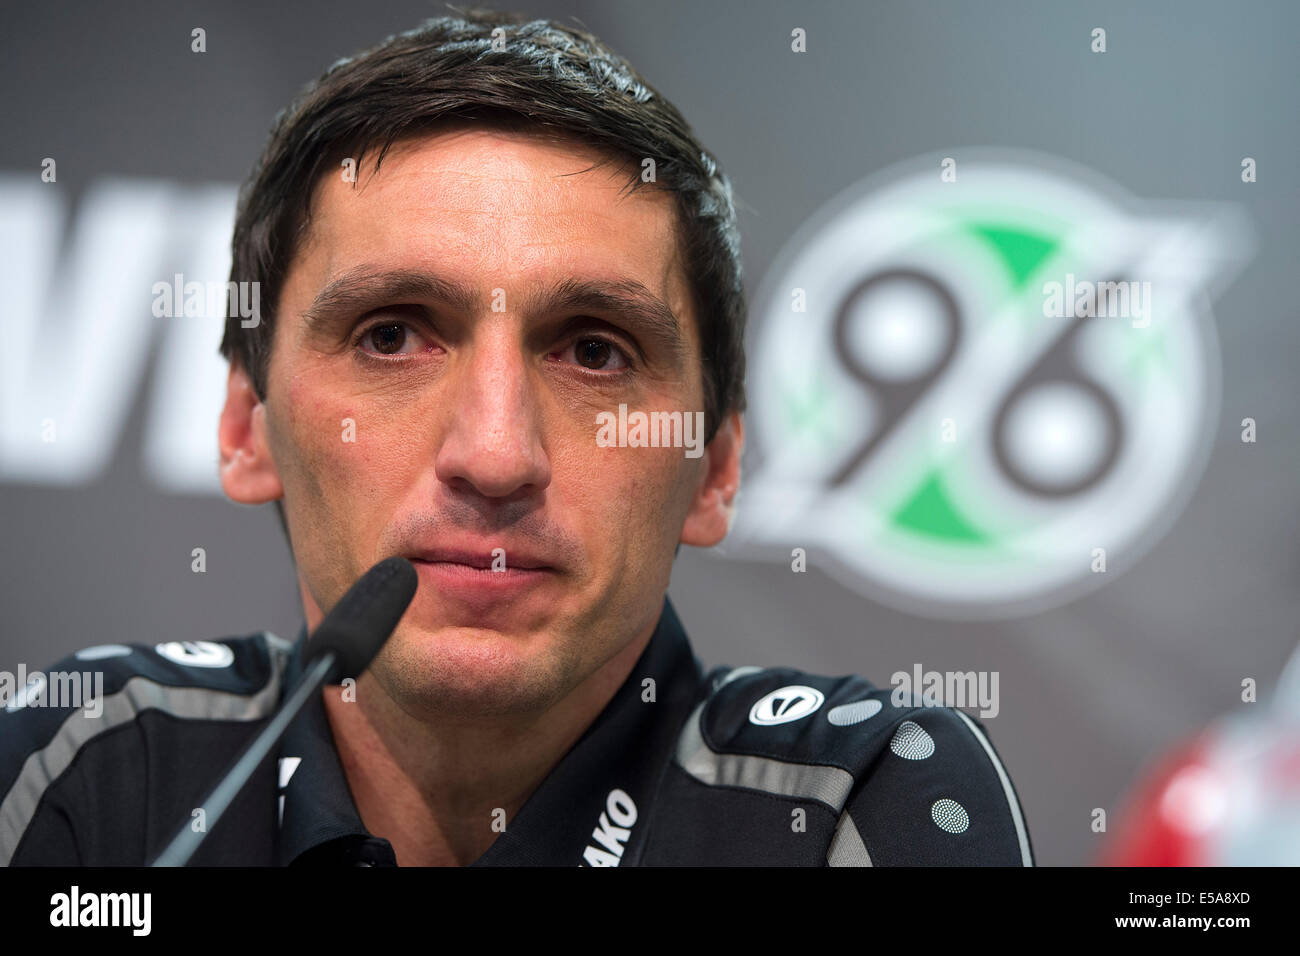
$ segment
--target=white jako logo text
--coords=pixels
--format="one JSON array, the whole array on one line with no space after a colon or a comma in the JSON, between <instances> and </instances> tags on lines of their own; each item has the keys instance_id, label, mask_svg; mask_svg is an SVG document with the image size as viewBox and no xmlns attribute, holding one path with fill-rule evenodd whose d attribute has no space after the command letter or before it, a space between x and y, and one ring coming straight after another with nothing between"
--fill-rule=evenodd
<instances>
[{"instance_id":1,"label":"white jako logo text","mask_svg":"<svg viewBox=\"0 0 1300 956\"><path fill-rule=\"evenodd\" d=\"M600 814L597 828L592 832L592 840L605 849L590 845L584 849L583 858L589 866L614 867L619 866L626 845L630 839L632 827L636 824L638 814L636 806L630 795L620 789L614 789L607 796L606 811Z\"/></svg>"}]
</instances>

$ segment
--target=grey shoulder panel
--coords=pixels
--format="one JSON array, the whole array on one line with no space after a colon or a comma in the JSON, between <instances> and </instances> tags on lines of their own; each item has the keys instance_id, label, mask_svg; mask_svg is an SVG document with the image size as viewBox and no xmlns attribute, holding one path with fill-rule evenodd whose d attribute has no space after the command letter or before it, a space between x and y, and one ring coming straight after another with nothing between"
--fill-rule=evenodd
<instances>
[{"instance_id":1,"label":"grey shoulder panel","mask_svg":"<svg viewBox=\"0 0 1300 956\"><path fill-rule=\"evenodd\" d=\"M710 786L739 787L784 796L817 800L839 813L853 788L860 759L842 731L826 721L829 709L873 693L872 685L856 677L826 678L787 669L740 667L721 675L681 729L674 761L695 779Z\"/></svg>"},{"instance_id":2,"label":"grey shoulder panel","mask_svg":"<svg viewBox=\"0 0 1300 956\"><path fill-rule=\"evenodd\" d=\"M735 753L721 753L708 746L702 732L702 717L705 703L701 703L689 717L679 737L675 757L676 762L695 779L710 786L731 786L763 791L771 794L818 800L834 808L841 807L852 790L853 777L843 768L785 761L768 757Z\"/></svg>"},{"instance_id":3,"label":"grey shoulder panel","mask_svg":"<svg viewBox=\"0 0 1300 956\"><path fill-rule=\"evenodd\" d=\"M874 807L868 826L909 833L940 834L944 824L931 812L950 805L941 798L949 789L968 794L972 806L979 806L981 832L988 832L999 859L1009 857L1032 866L1028 834L1009 776L980 726L958 709L933 707L910 695L897 703L891 689L878 688L859 676L826 677L786 668L735 668L716 677L707 697L695 708L680 732L673 761L699 784L719 788L739 788L777 796L819 801L835 814L834 834L829 834L825 861L832 866L892 865L912 858L907 847L881 842L880 832L863 830L863 807ZM926 812L918 821L890 820L894 808L914 804ZM927 779L900 774L896 766L927 769ZM922 802L921 786L937 786L936 799ZM931 759L936 737L942 737L939 753Z\"/></svg>"},{"instance_id":4,"label":"grey shoulder panel","mask_svg":"<svg viewBox=\"0 0 1300 956\"><path fill-rule=\"evenodd\" d=\"M134 721L143 711L160 711L184 720L253 721L269 716L279 701L291 645L267 631L258 635L215 642L178 642L174 645L105 645L76 653L29 680L0 715L0 866L8 864L48 789L72 765L79 753L103 734ZM76 690L75 698L63 696Z\"/></svg>"},{"instance_id":5,"label":"grey shoulder panel","mask_svg":"<svg viewBox=\"0 0 1300 956\"><path fill-rule=\"evenodd\" d=\"M827 865L833 867L848 867L873 866L872 861L856 825L848 811L843 811L840 816L827 855Z\"/></svg>"}]
</instances>

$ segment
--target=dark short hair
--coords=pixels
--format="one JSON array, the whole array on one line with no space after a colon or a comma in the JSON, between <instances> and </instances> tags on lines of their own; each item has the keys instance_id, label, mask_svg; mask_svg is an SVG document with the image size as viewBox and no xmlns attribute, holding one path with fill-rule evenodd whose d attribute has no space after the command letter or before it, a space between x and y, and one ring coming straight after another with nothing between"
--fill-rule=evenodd
<instances>
[{"instance_id":1,"label":"dark short hair","mask_svg":"<svg viewBox=\"0 0 1300 956\"><path fill-rule=\"evenodd\" d=\"M743 336L746 310L731 184L715 159L699 145L681 113L619 56L586 31L545 20L526 20L525 15L473 10L429 21L335 64L276 117L267 144L240 192L233 236L231 282L258 281L261 322L245 329L238 314L227 319L220 353L244 366L259 397L265 399L277 303L284 278L310 221L315 186L350 156L359 170L364 154L377 149L376 170L393 143L467 121L510 126L579 142L636 167L628 184L632 191L645 184L640 174L644 158L655 160L655 186L676 194L678 250L690 285L702 348L706 433L710 441L726 412L745 410Z\"/></svg>"}]
</instances>

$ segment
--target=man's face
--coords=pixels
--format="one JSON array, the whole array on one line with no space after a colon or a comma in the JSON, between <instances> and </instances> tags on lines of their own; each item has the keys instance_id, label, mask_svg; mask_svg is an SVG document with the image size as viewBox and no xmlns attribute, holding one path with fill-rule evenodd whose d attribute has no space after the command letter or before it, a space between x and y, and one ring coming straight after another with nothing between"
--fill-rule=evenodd
<instances>
[{"instance_id":1,"label":"man's face","mask_svg":"<svg viewBox=\"0 0 1300 956\"><path fill-rule=\"evenodd\" d=\"M415 559L421 582L414 602L370 671L403 709L428 713L491 714L536 710L559 699L655 623L679 539L708 462L676 448L600 447L596 415L619 409L692 413L704 409L699 336L675 236L675 210L669 195L649 189L623 194L627 174L582 146L473 126L397 144L375 175L359 170L356 184L332 175L318 187L311 228L288 273L279 304L265 403L265 424L308 608L309 625L373 564L393 554Z\"/></svg>"}]
</instances>

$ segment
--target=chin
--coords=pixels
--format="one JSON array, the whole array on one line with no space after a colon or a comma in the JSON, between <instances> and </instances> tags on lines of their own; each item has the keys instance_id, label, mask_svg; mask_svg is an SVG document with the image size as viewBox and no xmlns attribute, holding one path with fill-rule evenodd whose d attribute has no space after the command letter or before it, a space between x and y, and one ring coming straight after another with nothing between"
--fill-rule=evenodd
<instances>
[{"instance_id":1,"label":"chin","mask_svg":"<svg viewBox=\"0 0 1300 956\"><path fill-rule=\"evenodd\" d=\"M444 627L429 632L400 627L375 659L370 670L396 703L408 712L441 717L504 715L543 710L572 689L576 658L555 645L554 638L537 635L514 636L480 628Z\"/></svg>"},{"instance_id":2,"label":"chin","mask_svg":"<svg viewBox=\"0 0 1300 956\"><path fill-rule=\"evenodd\" d=\"M390 644L405 635L412 641L446 643L454 633L479 641L498 642L505 640L534 643L556 629L558 616L563 616L562 606L567 606L567 596L543 592L519 595L493 595L489 593L450 596L428 590L422 580L413 602L398 627Z\"/></svg>"}]
</instances>

